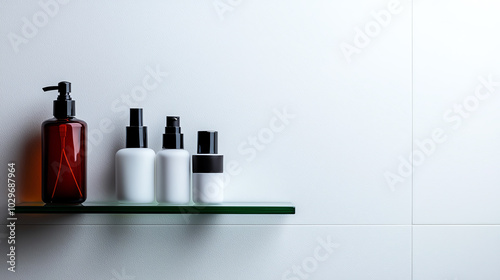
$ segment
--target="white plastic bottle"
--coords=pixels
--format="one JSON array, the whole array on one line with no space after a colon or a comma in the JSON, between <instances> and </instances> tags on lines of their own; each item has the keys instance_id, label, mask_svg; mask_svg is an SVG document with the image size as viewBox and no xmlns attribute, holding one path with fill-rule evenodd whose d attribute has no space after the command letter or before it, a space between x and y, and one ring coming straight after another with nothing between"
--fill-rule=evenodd
<instances>
[{"instance_id":1,"label":"white plastic bottle","mask_svg":"<svg viewBox=\"0 0 500 280\"><path fill-rule=\"evenodd\" d=\"M222 203L224 199L224 188L223 165L223 155L218 154L218 135L217 131L198 131L198 144L197 155L193 155L192 159L193 171L193 201L196 203Z\"/></svg>"},{"instance_id":2,"label":"white plastic bottle","mask_svg":"<svg viewBox=\"0 0 500 280\"><path fill-rule=\"evenodd\" d=\"M184 150L183 141L183 135L180 126L180 117L167 116L166 121L165 134L163 134L163 150L159 151L156 156L156 200L160 203L186 204L190 202L190 160L188 151Z\"/></svg>"},{"instance_id":3,"label":"white plastic bottle","mask_svg":"<svg viewBox=\"0 0 500 280\"><path fill-rule=\"evenodd\" d=\"M120 150L116 153L115 160L116 172L115 177L116 185L116 192L117 198L120 203L153 203L155 198L155 152L151 149L147 148L147 127L143 126L143 119L142 108L130 108L130 125L126 129L126 148Z\"/></svg>"}]
</instances>

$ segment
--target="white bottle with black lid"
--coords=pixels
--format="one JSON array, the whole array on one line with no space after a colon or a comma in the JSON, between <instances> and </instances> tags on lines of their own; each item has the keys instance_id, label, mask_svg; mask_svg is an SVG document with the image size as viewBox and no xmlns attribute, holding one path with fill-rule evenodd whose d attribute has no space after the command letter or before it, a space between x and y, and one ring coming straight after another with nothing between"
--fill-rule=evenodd
<instances>
[{"instance_id":1,"label":"white bottle with black lid","mask_svg":"<svg viewBox=\"0 0 500 280\"><path fill-rule=\"evenodd\" d=\"M163 150L159 151L156 156L156 200L160 203L187 204L190 200L190 164L189 152L184 149L183 136L180 125L180 117L174 116L166 116L166 123L165 132L163 135Z\"/></svg>"},{"instance_id":2,"label":"white bottle with black lid","mask_svg":"<svg viewBox=\"0 0 500 280\"><path fill-rule=\"evenodd\" d=\"M217 131L198 131L198 141L197 154L192 156L192 163L193 173L192 177L193 183L193 201L196 203L219 203L223 202L224 195L223 160L223 155L218 155L218 135Z\"/></svg>"},{"instance_id":3,"label":"white bottle with black lid","mask_svg":"<svg viewBox=\"0 0 500 280\"><path fill-rule=\"evenodd\" d=\"M121 149L117 152L115 157L116 177L116 189L117 199L122 203L153 203L155 198L154 174L155 170L155 152L148 148L147 131L147 127L143 125L143 116L142 108L130 108L130 125L126 129L126 148Z\"/></svg>"}]
</instances>

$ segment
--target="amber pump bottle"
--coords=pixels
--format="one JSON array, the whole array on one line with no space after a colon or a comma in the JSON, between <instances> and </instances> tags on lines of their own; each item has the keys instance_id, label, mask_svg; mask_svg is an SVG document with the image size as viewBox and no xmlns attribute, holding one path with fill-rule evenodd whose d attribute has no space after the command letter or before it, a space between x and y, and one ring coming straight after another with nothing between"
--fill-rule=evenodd
<instances>
[{"instance_id":1,"label":"amber pump bottle","mask_svg":"<svg viewBox=\"0 0 500 280\"><path fill-rule=\"evenodd\" d=\"M43 88L44 91L50 91L57 90L59 95L53 104L53 112L54 118L47 120L42 123L42 200L47 203L77 204L86 201L86 142L87 124L83 121L75 118L75 101L70 97L71 87L71 83L63 81L56 86L51 86Z\"/></svg>"}]
</instances>

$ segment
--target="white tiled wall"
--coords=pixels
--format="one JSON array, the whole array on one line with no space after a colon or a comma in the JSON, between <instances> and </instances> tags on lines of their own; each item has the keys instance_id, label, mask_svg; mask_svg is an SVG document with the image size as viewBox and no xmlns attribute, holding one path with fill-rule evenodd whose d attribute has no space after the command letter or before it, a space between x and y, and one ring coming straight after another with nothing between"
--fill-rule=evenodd
<instances>
[{"instance_id":1,"label":"white tiled wall","mask_svg":"<svg viewBox=\"0 0 500 280\"><path fill-rule=\"evenodd\" d=\"M500 229L497 225L493 226L458 226L435 225L431 226L414 226L413 233L413 280L425 280L429 279L450 280L472 279L491 280L498 279L500 274L500 267L498 264L500 257Z\"/></svg>"},{"instance_id":2,"label":"white tiled wall","mask_svg":"<svg viewBox=\"0 0 500 280\"><path fill-rule=\"evenodd\" d=\"M442 129L447 140L435 146L435 151L429 155L421 166L416 167L414 181L414 222L418 224L500 224L500 215L498 199L500 196L500 151L497 147L500 140L500 130L495 126L500 120L500 84L500 55L495 51L500 45L500 40L494 35L500 23L500 18L496 16L500 8L500 3L496 1L452 1L421 1L415 3L414 40L414 139L428 139L431 132L435 129Z\"/></svg>"},{"instance_id":3,"label":"white tiled wall","mask_svg":"<svg viewBox=\"0 0 500 280\"><path fill-rule=\"evenodd\" d=\"M53 96L41 92L41 87L63 80L71 80L78 116L89 123L90 140L88 201L114 201L113 156L124 144L128 102L144 108L150 147L159 151L166 114L180 115L188 151L194 152L196 130L215 129L220 132L219 147L227 162L234 161L241 167L232 175L225 194L228 201L291 201L298 207L296 215L18 215L16 247L17 271L15 275L0 267L0 279L362 279L427 280L500 279L498 249L500 210L497 166L500 114L497 82L500 78L500 43L496 30L500 23L498 1L363 0L349 1L247 1L243 0L167 1L39 1L0 1L0 104L4 104L0 113L2 165L16 161L19 201L36 200L39 195L40 159L40 123L51 116ZM283 127L253 148L250 140L264 132L276 118ZM148 75L156 78L157 86L143 96L134 97L134 91ZM6 231L0 231L0 252L8 253ZM460 118L454 105L462 103L471 110ZM0 188L0 208L6 209L5 188ZM100 127L104 119L112 123L111 129ZM487 79L494 81L492 87L485 87ZM6 173L0 172L2 182Z\"/></svg>"},{"instance_id":4,"label":"white tiled wall","mask_svg":"<svg viewBox=\"0 0 500 280\"><path fill-rule=\"evenodd\" d=\"M134 276L138 279L294 279L298 278L317 279L366 279L367 275L375 279L409 279L411 246L410 241L410 228L406 226L268 226L191 226L165 225L131 226L120 225L106 226L73 225L69 226L23 226L19 228L19 242L24 244L17 253L24 258L19 260L19 276L23 279L35 279L41 276L52 279L131 279L124 276ZM59 239L55 241L52 236L54 231L58 231Z\"/></svg>"}]
</instances>

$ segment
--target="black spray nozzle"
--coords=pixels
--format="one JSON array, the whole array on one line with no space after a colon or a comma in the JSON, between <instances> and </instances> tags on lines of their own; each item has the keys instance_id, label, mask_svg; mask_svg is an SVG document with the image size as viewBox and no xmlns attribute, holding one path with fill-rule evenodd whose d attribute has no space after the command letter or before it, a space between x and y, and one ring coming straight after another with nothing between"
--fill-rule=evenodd
<instances>
[{"instance_id":1,"label":"black spray nozzle","mask_svg":"<svg viewBox=\"0 0 500 280\"><path fill-rule=\"evenodd\" d=\"M163 145L162 145L164 149L183 149L183 135L181 132L180 121L180 117L176 116L166 116L166 123L165 132L163 135Z\"/></svg>"},{"instance_id":2,"label":"black spray nozzle","mask_svg":"<svg viewBox=\"0 0 500 280\"><path fill-rule=\"evenodd\" d=\"M43 88L44 92L58 90L59 94L56 100L54 100L53 114L55 118L60 118L75 117L75 101L71 99L70 92L71 94L71 83L66 81L62 81L58 83L58 86L49 86Z\"/></svg>"},{"instance_id":3,"label":"black spray nozzle","mask_svg":"<svg viewBox=\"0 0 500 280\"><path fill-rule=\"evenodd\" d=\"M143 108L130 108L130 126L126 126L126 148L148 148L147 137L147 127L143 125Z\"/></svg>"},{"instance_id":4,"label":"black spray nozzle","mask_svg":"<svg viewBox=\"0 0 500 280\"><path fill-rule=\"evenodd\" d=\"M181 133L180 121L180 117L176 116L167 116L166 118L166 122L165 133Z\"/></svg>"},{"instance_id":5,"label":"black spray nozzle","mask_svg":"<svg viewBox=\"0 0 500 280\"><path fill-rule=\"evenodd\" d=\"M218 152L218 132L216 131L198 131L198 145L197 150L198 154L217 154Z\"/></svg>"},{"instance_id":6,"label":"black spray nozzle","mask_svg":"<svg viewBox=\"0 0 500 280\"><path fill-rule=\"evenodd\" d=\"M180 117L176 116L167 116L166 119L167 127L179 127L180 125Z\"/></svg>"},{"instance_id":7,"label":"black spray nozzle","mask_svg":"<svg viewBox=\"0 0 500 280\"><path fill-rule=\"evenodd\" d=\"M143 126L143 109L141 108L131 108L130 111L130 125L131 127L138 126Z\"/></svg>"}]
</instances>

